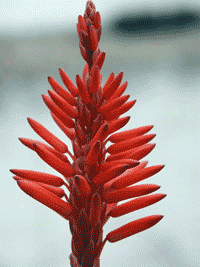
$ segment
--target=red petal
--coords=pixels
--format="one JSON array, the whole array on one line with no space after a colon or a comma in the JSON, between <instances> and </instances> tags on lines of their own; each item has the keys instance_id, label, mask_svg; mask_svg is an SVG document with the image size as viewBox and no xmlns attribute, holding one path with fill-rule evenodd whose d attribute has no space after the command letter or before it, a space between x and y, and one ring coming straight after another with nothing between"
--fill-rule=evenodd
<instances>
[{"instance_id":1,"label":"red petal","mask_svg":"<svg viewBox=\"0 0 200 267\"><path fill-rule=\"evenodd\" d=\"M57 150L51 147L40 141L33 140L31 139L23 138L19 138L19 139L24 145L28 147L34 151L35 151L34 147L34 143L41 145L43 147L48 150L64 162L71 164L67 157L61 153ZM69 151L68 152L69 154Z\"/></svg>"},{"instance_id":2,"label":"red petal","mask_svg":"<svg viewBox=\"0 0 200 267\"><path fill-rule=\"evenodd\" d=\"M75 138L72 142L73 149L75 157L76 158L82 157L81 156L81 150L78 144L76 136Z\"/></svg>"},{"instance_id":3,"label":"red petal","mask_svg":"<svg viewBox=\"0 0 200 267\"><path fill-rule=\"evenodd\" d=\"M18 138L21 142L23 144L27 147L33 150L34 151L35 151L33 145L34 143L38 143L42 145L47 148L48 147L44 142L38 141L32 139L24 138Z\"/></svg>"},{"instance_id":4,"label":"red petal","mask_svg":"<svg viewBox=\"0 0 200 267\"><path fill-rule=\"evenodd\" d=\"M51 114L54 120L60 129L67 135L70 140L73 140L75 135L75 131L72 127L71 129L65 126L51 111Z\"/></svg>"},{"instance_id":5,"label":"red petal","mask_svg":"<svg viewBox=\"0 0 200 267\"><path fill-rule=\"evenodd\" d=\"M109 127L107 122L105 122L100 128L92 139L90 143L90 146L92 146L95 142L99 140L101 143L102 143L104 139L105 139L107 134L108 128Z\"/></svg>"},{"instance_id":6,"label":"red petal","mask_svg":"<svg viewBox=\"0 0 200 267\"><path fill-rule=\"evenodd\" d=\"M46 189L39 185L35 183L19 180L18 183L19 187L27 194L30 196L56 212L64 218L67 220L72 211L72 206L61 199L57 196L50 192Z\"/></svg>"},{"instance_id":7,"label":"red petal","mask_svg":"<svg viewBox=\"0 0 200 267\"><path fill-rule=\"evenodd\" d=\"M90 117L89 115L90 123L91 125L92 123L92 136L96 135L97 133L97 132L102 125L103 121L102 115L100 114L98 114L95 120L91 120L92 116L91 115L91 111L90 113Z\"/></svg>"},{"instance_id":8,"label":"red petal","mask_svg":"<svg viewBox=\"0 0 200 267\"><path fill-rule=\"evenodd\" d=\"M108 103L113 100L121 96L125 91L128 85L128 82L127 81L125 82L121 85L120 85L114 94L109 98Z\"/></svg>"},{"instance_id":9,"label":"red petal","mask_svg":"<svg viewBox=\"0 0 200 267\"><path fill-rule=\"evenodd\" d=\"M14 174L24 178L31 181L39 182L51 185L58 187L59 187L65 184L63 180L60 177L53 175L41 172L34 171L30 170L12 169L10 171Z\"/></svg>"},{"instance_id":10,"label":"red petal","mask_svg":"<svg viewBox=\"0 0 200 267\"><path fill-rule=\"evenodd\" d=\"M101 199L98 193L94 193L96 194L93 194L90 207L90 212L89 219L92 226L92 228L99 222L101 214Z\"/></svg>"},{"instance_id":11,"label":"red petal","mask_svg":"<svg viewBox=\"0 0 200 267\"><path fill-rule=\"evenodd\" d=\"M99 84L101 85L102 81L102 74L100 72L100 80ZM101 89L102 91L102 88Z\"/></svg>"},{"instance_id":12,"label":"red petal","mask_svg":"<svg viewBox=\"0 0 200 267\"><path fill-rule=\"evenodd\" d=\"M91 47L93 52L97 49L98 45L98 39L97 32L94 26L92 25L91 24L90 31L90 42L91 40L90 44L91 42Z\"/></svg>"},{"instance_id":13,"label":"red petal","mask_svg":"<svg viewBox=\"0 0 200 267\"><path fill-rule=\"evenodd\" d=\"M117 133L114 134L109 137L109 141L114 143L125 140L134 138L142 135L145 134L150 131L153 127L153 125L148 125L150 126L145 126L137 128L130 130L128 130Z\"/></svg>"},{"instance_id":14,"label":"red petal","mask_svg":"<svg viewBox=\"0 0 200 267\"><path fill-rule=\"evenodd\" d=\"M34 120L30 118L27 118L28 121L30 125L36 133L40 136L48 143L53 147L62 153L64 153L68 152L68 148L66 144L60 140L43 126L41 124Z\"/></svg>"},{"instance_id":15,"label":"red petal","mask_svg":"<svg viewBox=\"0 0 200 267\"><path fill-rule=\"evenodd\" d=\"M102 172L95 176L92 181L93 182L97 185L95 186L100 186L115 178L115 177L120 175L121 174L126 170L128 169L129 165L125 164L121 164L111 168L104 172Z\"/></svg>"},{"instance_id":16,"label":"red petal","mask_svg":"<svg viewBox=\"0 0 200 267\"><path fill-rule=\"evenodd\" d=\"M94 19L94 25L96 29L101 25L101 17L99 12L96 12Z\"/></svg>"},{"instance_id":17,"label":"red petal","mask_svg":"<svg viewBox=\"0 0 200 267\"><path fill-rule=\"evenodd\" d=\"M145 184L143 185L138 185L121 189L119 190L113 191L115 192L106 193L104 196L106 203L113 203L125 200L130 198L137 197L144 195L149 194L159 189L160 187L160 186L153 184Z\"/></svg>"},{"instance_id":18,"label":"red petal","mask_svg":"<svg viewBox=\"0 0 200 267\"><path fill-rule=\"evenodd\" d=\"M37 144L34 144L34 146L35 150L40 157L49 165L60 173L64 175L65 176L72 176L74 175L74 171L70 165L66 163L65 163L58 158L53 154L46 149L41 146Z\"/></svg>"},{"instance_id":19,"label":"red petal","mask_svg":"<svg viewBox=\"0 0 200 267\"><path fill-rule=\"evenodd\" d=\"M112 217L119 217L125 214L138 210L151 205L161 200L168 195L164 194L154 194L152 195L146 196L131 200L116 207L108 214Z\"/></svg>"},{"instance_id":20,"label":"red petal","mask_svg":"<svg viewBox=\"0 0 200 267\"><path fill-rule=\"evenodd\" d=\"M94 6L92 2L92 1L87 1L86 6L85 14L86 13L89 17L91 13L92 11L93 8L94 10Z\"/></svg>"},{"instance_id":21,"label":"red petal","mask_svg":"<svg viewBox=\"0 0 200 267\"><path fill-rule=\"evenodd\" d=\"M116 242L135 234L143 231L153 226L159 222L164 216L162 215L151 215L153 216L148 216L134 221L127 224L109 233L106 237L106 239L110 242Z\"/></svg>"},{"instance_id":22,"label":"red petal","mask_svg":"<svg viewBox=\"0 0 200 267\"><path fill-rule=\"evenodd\" d=\"M110 190L110 189L114 190L112 189L116 190L116 188L113 188L112 185L115 181L117 181L119 177L116 177L116 178L112 180L104 185L105 192ZM138 166L134 167L134 169L135 171L143 168L148 164L148 161L143 161L141 162L140 162Z\"/></svg>"},{"instance_id":23,"label":"red petal","mask_svg":"<svg viewBox=\"0 0 200 267\"><path fill-rule=\"evenodd\" d=\"M126 116L128 117L125 117L114 120L110 122L109 121L108 135L120 129L126 125L129 121L130 120L130 116Z\"/></svg>"},{"instance_id":24,"label":"red petal","mask_svg":"<svg viewBox=\"0 0 200 267\"><path fill-rule=\"evenodd\" d=\"M129 169L126 173L121 175L112 185L112 187L118 189L126 187L136 183L150 177L154 175L158 172L163 169L165 165L157 165L137 170L133 169Z\"/></svg>"},{"instance_id":25,"label":"red petal","mask_svg":"<svg viewBox=\"0 0 200 267\"><path fill-rule=\"evenodd\" d=\"M105 192L111 190L109 189L116 190L116 188L112 187L112 184L120 178L118 177L116 177L116 178L110 181L104 185ZM141 169L145 168L148 163L148 161L141 161L138 166L134 167L134 169L135 171ZM128 170L123 173L125 174Z\"/></svg>"},{"instance_id":26,"label":"red petal","mask_svg":"<svg viewBox=\"0 0 200 267\"><path fill-rule=\"evenodd\" d=\"M114 94L121 82L123 77L123 72L120 72L109 86L107 87L105 91L103 91L103 95L102 95L104 99L108 99Z\"/></svg>"},{"instance_id":27,"label":"red petal","mask_svg":"<svg viewBox=\"0 0 200 267\"><path fill-rule=\"evenodd\" d=\"M104 189L106 193L107 192L109 191L110 193L110 190L116 190L116 188L112 187L112 184L116 181L117 181L119 177L116 177L116 178L110 181L104 185ZM148 161L143 161L141 162L140 162L138 166L134 167L134 169L135 171L143 168L147 165ZM125 174L128 170L123 173Z\"/></svg>"},{"instance_id":28,"label":"red petal","mask_svg":"<svg viewBox=\"0 0 200 267\"><path fill-rule=\"evenodd\" d=\"M49 82L53 90L62 97L71 105L76 106L77 103L75 98L60 85L54 78L49 76L48 78L48 82Z\"/></svg>"},{"instance_id":29,"label":"red petal","mask_svg":"<svg viewBox=\"0 0 200 267\"><path fill-rule=\"evenodd\" d=\"M60 75L62 80L64 84L73 96L76 97L79 95L79 92L77 88L74 84L69 77L62 68L59 68Z\"/></svg>"},{"instance_id":30,"label":"red petal","mask_svg":"<svg viewBox=\"0 0 200 267\"><path fill-rule=\"evenodd\" d=\"M113 111L117 108L123 104L129 99L130 95L127 95L123 96L119 98L115 99L104 105L100 106L100 109L99 107L98 112L103 113L105 116L108 112L109 113Z\"/></svg>"},{"instance_id":31,"label":"red petal","mask_svg":"<svg viewBox=\"0 0 200 267\"><path fill-rule=\"evenodd\" d=\"M49 185L39 182L33 182L43 187L51 192L61 198L64 196L66 196L64 190L61 188L60 188L53 186ZM17 181L21 180L23 181L27 181L27 180L19 176L14 176L13 178Z\"/></svg>"},{"instance_id":32,"label":"red petal","mask_svg":"<svg viewBox=\"0 0 200 267\"><path fill-rule=\"evenodd\" d=\"M98 66L101 71L101 69L105 59L105 52L101 52L95 61L91 70L92 72L94 67L95 69L95 66Z\"/></svg>"},{"instance_id":33,"label":"red petal","mask_svg":"<svg viewBox=\"0 0 200 267\"><path fill-rule=\"evenodd\" d=\"M97 48L92 55L92 60L94 63L99 56L101 52L99 47L97 47ZM90 75L94 70L94 68L98 65L93 65L91 70Z\"/></svg>"},{"instance_id":34,"label":"red petal","mask_svg":"<svg viewBox=\"0 0 200 267\"><path fill-rule=\"evenodd\" d=\"M78 17L78 22L82 30L84 30L87 34L88 32L87 27L84 19L80 14Z\"/></svg>"},{"instance_id":35,"label":"red petal","mask_svg":"<svg viewBox=\"0 0 200 267\"><path fill-rule=\"evenodd\" d=\"M118 177L117 177L112 180L108 182L104 185L104 189L106 193L107 192L111 190L109 189L113 190L116 190L116 188L112 187L112 184L120 178ZM134 169L135 171L143 168L148 164L148 161L143 161L141 162L140 162L138 166L134 167ZM127 170L123 173L125 174L128 170Z\"/></svg>"},{"instance_id":36,"label":"red petal","mask_svg":"<svg viewBox=\"0 0 200 267\"><path fill-rule=\"evenodd\" d=\"M51 99L51 98L43 94L42 97L44 101L47 106L51 111L53 113L64 123L64 125L70 128L73 128L75 125L74 121L59 108Z\"/></svg>"},{"instance_id":37,"label":"red petal","mask_svg":"<svg viewBox=\"0 0 200 267\"><path fill-rule=\"evenodd\" d=\"M86 164L88 167L89 168L96 162L97 162L98 159L101 152L101 143L98 141L96 141L92 146L90 149L86 159Z\"/></svg>"},{"instance_id":38,"label":"red petal","mask_svg":"<svg viewBox=\"0 0 200 267\"><path fill-rule=\"evenodd\" d=\"M117 203L113 203L111 204L107 204L106 215L108 215L111 210L116 207Z\"/></svg>"},{"instance_id":39,"label":"red petal","mask_svg":"<svg viewBox=\"0 0 200 267\"><path fill-rule=\"evenodd\" d=\"M91 191L90 185L89 185L87 181L83 176L79 175L75 175L74 177L74 181L81 195L81 196L88 197L90 195Z\"/></svg>"},{"instance_id":40,"label":"red petal","mask_svg":"<svg viewBox=\"0 0 200 267\"><path fill-rule=\"evenodd\" d=\"M85 50L86 50L90 49L89 42L89 35L82 30L80 30L81 37L80 41L81 39L81 44L82 44Z\"/></svg>"},{"instance_id":41,"label":"red petal","mask_svg":"<svg viewBox=\"0 0 200 267\"><path fill-rule=\"evenodd\" d=\"M83 68L82 78L84 81L85 83L86 75L88 75L89 67L88 69L88 65L86 62L84 69Z\"/></svg>"},{"instance_id":42,"label":"red petal","mask_svg":"<svg viewBox=\"0 0 200 267\"><path fill-rule=\"evenodd\" d=\"M85 105L85 109L84 112L83 117L86 118L86 122L88 127L90 127L91 123L91 117L92 119L91 113Z\"/></svg>"},{"instance_id":43,"label":"red petal","mask_svg":"<svg viewBox=\"0 0 200 267\"><path fill-rule=\"evenodd\" d=\"M135 170L136 170L140 169L145 168L148 163L148 161L141 161L139 165L136 167L135 166Z\"/></svg>"},{"instance_id":44,"label":"red petal","mask_svg":"<svg viewBox=\"0 0 200 267\"><path fill-rule=\"evenodd\" d=\"M133 138L128 140L122 141L108 147L107 152L109 152L111 154L116 154L124 151L125 153L125 150L130 150L130 149L138 147L143 145L147 143L153 139L156 135L157 134L148 134L150 135L146 135Z\"/></svg>"},{"instance_id":45,"label":"red petal","mask_svg":"<svg viewBox=\"0 0 200 267\"><path fill-rule=\"evenodd\" d=\"M80 50L82 56L85 61L88 61L88 57L87 52L84 46L82 45L83 39L82 37L81 40L82 42L79 42L79 46Z\"/></svg>"},{"instance_id":46,"label":"red petal","mask_svg":"<svg viewBox=\"0 0 200 267\"><path fill-rule=\"evenodd\" d=\"M85 104L87 104L91 103L91 99L86 86L85 84L79 75L77 73L76 78L76 83L78 87L78 89L80 93L82 99Z\"/></svg>"},{"instance_id":47,"label":"red petal","mask_svg":"<svg viewBox=\"0 0 200 267\"><path fill-rule=\"evenodd\" d=\"M106 162L107 162L124 158L134 159L135 160L139 160L144 157L148 154L154 149L155 145L156 144L145 144L139 147L135 148L119 153L111 155L108 156L106 160Z\"/></svg>"},{"instance_id":48,"label":"red petal","mask_svg":"<svg viewBox=\"0 0 200 267\"><path fill-rule=\"evenodd\" d=\"M105 224L108 220L110 217L108 214L109 214L109 211L113 209L117 204L118 203L111 203L113 204L109 204L105 205L107 206L105 217L103 223L104 226Z\"/></svg>"},{"instance_id":49,"label":"red petal","mask_svg":"<svg viewBox=\"0 0 200 267\"><path fill-rule=\"evenodd\" d=\"M129 159L123 159L119 160L109 162L103 163L100 166L101 171L105 171L114 166L122 164L128 164L130 168L131 167L135 167L140 164L139 163L139 162L135 160Z\"/></svg>"},{"instance_id":50,"label":"red petal","mask_svg":"<svg viewBox=\"0 0 200 267\"><path fill-rule=\"evenodd\" d=\"M59 188L52 186L41 183L36 183L39 185L48 190L54 194L61 198L65 196L65 193L63 189L61 188Z\"/></svg>"},{"instance_id":51,"label":"red petal","mask_svg":"<svg viewBox=\"0 0 200 267\"><path fill-rule=\"evenodd\" d=\"M113 72L111 72L111 73L105 84L102 89L102 92L105 92L109 86L114 80L115 76Z\"/></svg>"},{"instance_id":52,"label":"red petal","mask_svg":"<svg viewBox=\"0 0 200 267\"><path fill-rule=\"evenodd\" d=\"M136 100L131 100L133 101L130 101L124 104L120 107L116 109L109 114L106 114L105 117L107 120L112 120L116 119L121 115L125 113L130 109L133 107L136 102Z\"/></svg>"},{"instance_id":53,"label":"red petal","mask_svg":"<svg viewBox=\"0 0 200 267\"><path fill-rule=\"evenodd\" d=\"M73 118L77 118L78 117L78 113L75 107L74 107L67 103L68 102L64 100L64 99L54 92L50 90L48 90L48 92L50 96L54 102L63 112L68 114L69 116Z\"/></svg>"},{"instance_id":54,"label":"red petal","mask_svg":"<svg viewBox=\"0 0 200 267\"><path fill-rule=\"evenodd\" d=\"M94 93L98 92L100 84L100 72L98 66L95 66L94 72L91 75L91 83L89 88L89 92L92 93Z\"/></svg>"},{"instance_id":55,"label":"red petal","mask_svg":"<svg viewBox=\"0 0 200 267\"><path fill-rule=\"evenodd\" d=\"M131 150L123 151L123 152L111 155L110 155L106 158L106 162L108 162L121 159L124 158L129 158L130 160L130 154L134 152L135 152L136 149L129 149Z\"/></svg>"},{"instance_id":56,"label":"red petal","mask_svg":"<svg viewBox=\"0 0 200 267\"><path fill-rule=\"evenodd\" d=\"M155 148L156 144L146 144L140 147L136 148L135 152L134 152L130 154L125 156L125 158L131 158L137 160L139 160L143 158L147 155Z\"/></svg>"},{"instance_id":57,"label":"red petal","mask_svg":"<svg viewBox=\"0 0 200 267\"><path fill-rule=\"evenodd\" d=\"M98 37L98 41L100 41L101 36L101 32L102 28L101 25L100 25L97 30Z\"/></svg>"},{"instance_id":58,"label":"red petal","mask_svg":"<svg viewBox=\"0 0 200 267\"><path fill-rule=\"evenodd\" d=\"M85 134L81 126L80 125L79 120L76 120L75 125L75 129L76 137L78 140L78 142L80 146L81 148L81 146L86 144L87 143L87 139Z\"/></svg>"}]
</instances>

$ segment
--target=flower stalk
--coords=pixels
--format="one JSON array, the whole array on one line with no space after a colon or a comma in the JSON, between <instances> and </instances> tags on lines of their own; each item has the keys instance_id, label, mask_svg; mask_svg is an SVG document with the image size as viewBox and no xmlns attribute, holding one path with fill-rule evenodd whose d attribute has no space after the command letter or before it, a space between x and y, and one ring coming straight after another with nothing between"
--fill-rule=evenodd
<instances>
[{"instance_id":1,"label":"flower stalk","mask_svg":"<svg viewBox=\"0 0 200 267\"><path fill-rule=\"evenodd\" d=\"M148 195L161 187L155 184L133 185L157 173L165 166L161 165L146 167L147 161L139 161L153 150L156 144L149 144L156 134L146 134L154 127L151 125L115 133L130 121L130 116L120 118L120 116L132 108L137 100L128 101L130 95L123 95L128 85L127 81L121 84L123 77L123 71L116 76L112 72L103 86L101 70L105 60L105 52L101 52L99 45L101 34L101 17L92 1L88 0L84 16L78 15L77 28L81 55L86 62L82 75L76 75L76 86L61 67L59 70L62 81L67 90L52 77L48 77L48 81L53 90L48 91L49 96L42 95L44 102L49 109L55 122L70 140L73 148L73 155L68 149L67 145L38 122L30 118L27 119L31 127L46 143L26 138L18 138L23 144L38 154L41 159L59 173L62 177L30 170L12 169L11 173L15 174L14 178L21 190L33 198L56 212L65 219L69 221L70 230L72 235L72 252L70 256L70 264L74 267L99 267L101 253L106 241L113 243L145 230L157 224L163 217L162 215L152 215L131 222L108 233L103 241L103 227L110 217L118 217L153 204L164 198L166 194ZM61 186L65 187L69 192L69 198L67 195ZM106 149L106 145L108 141L114 143ZM123 204L117 202L134 198ZM66 153L71 157L72 163L70 162Z\"/></svg>"}]
</instances>

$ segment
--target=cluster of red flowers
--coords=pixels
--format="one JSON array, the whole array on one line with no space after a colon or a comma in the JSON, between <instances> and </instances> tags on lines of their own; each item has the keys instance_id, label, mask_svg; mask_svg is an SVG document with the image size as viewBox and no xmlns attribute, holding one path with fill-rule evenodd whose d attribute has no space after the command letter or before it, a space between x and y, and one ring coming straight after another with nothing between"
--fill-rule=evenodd
<instances>
[{"instance_id":1,"label":"cluster of red flowers","mask_svg":"<svg viewBox=\"0 0 200 267\"><path fill-rule=\"evenodd\" d=\"M28 195L50 208L69 221L70 229L72 236L72 252L70 256L71 266L89 267L100 266L99 258L106 241L115 242L152 227L162 219L162 215L148 216L129 223L107 234L103 241L103 227L110 217L118 217L153 204L164 198L167 194L158 194L148 195L161 187L149 184L130 186L159 172L165 165L146 167L147 161L138 162L154 149L155 144L147 144L154 138L156 134L145 134L151 130L153 126L146 126L121 132L114 133L126 125L130 119L130 116L118 118L134 106L136 100L127 102L129 95L122 95L127 87L127 82L121 83L123 76L123 71L116 76L112 72L103 87L101 86L102 76L100 72L105 59L105 52L101 52L98 45L101 37L101 18L99 12L96 12L94 2L88 0L84 16L79 15L77 26L81 54L86 63L81 77L76 74L76 86L62 68L59 69L61 78L68 91L50 76L48 80L53 90L48 90L49 96L42 95L44 101L49 109L54 120L61 130L65 133L72 143L74 155L70 153L66 144L60 140L39 123L32 119L28 118L28 122L35 132L46 141L49 145L43 142L25 138L18 138L22 143L37 153L40 158L61 174L63 178L49 174L30 170L12 169L11 172L15 174L14 178L17 182L19 187ZM69 191L69 198L61 187L64 185ZM135 198L122 204L117 203L130 198ZM113 144L106 149L106 144L109 140ZM66 153L73 159L72 165L66 155ZM106 158L106 153L110 154Z\"/></svg>"}]
</instances>

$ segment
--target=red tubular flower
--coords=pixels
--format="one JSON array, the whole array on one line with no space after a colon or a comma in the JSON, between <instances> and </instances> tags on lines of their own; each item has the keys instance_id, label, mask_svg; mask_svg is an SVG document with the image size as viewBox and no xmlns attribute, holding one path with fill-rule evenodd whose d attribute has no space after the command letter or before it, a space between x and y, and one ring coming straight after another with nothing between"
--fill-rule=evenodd
<instances>
[{"instance_id":1,"label":"red tubular flower","mask_svg":"<svg viewBox=\"0 0 200 267\"><path fill-rule=\"evenodd\" d=\"M136 197L148 194L153 192L159 189L161 187L157 185L153 185L149 184L150 185L145 184L147 185L139 185L125 188L118 190L113 191L115 192L106 193L104 197L107 204L108 203L112 203L117 201L117 202L134 197Z\"/></svg>"},{"instance_id":2,"label":"red tubular flower","mask_svg":"<svg viewBox=\"0 0 200 267\"><path fill-rule=\"evenodd\" d=\"M54 194L42 186L38 185L38 184L22 180L18 180L17 182L20 188L27 194L40 202L50 208L57 212L59 214L67 220L72 211L72 206L59 198L56 194Z\"/></svg>"},{"instance_id":3,"label":"red tubular flower","mask_svg":"<svg viewBox=\"0 0 200 267\"><path fill-rule=\"evenodd\" d=\"M49 174L35 171L27 170L11 169L10 171L14 174L18 175L18 176L26 179L31 181L40 182L42 183L51 185L59 187L65 184L63 180L61 178L54 175Z\"/></svg>"},{"instance_id":4,"label":"red tubular flower","mask_svg":"<svg viewBox=\"0 0 200 267\"><path fill-rule=\"evenodd\" d=\"M142 231L143 231L153 226L159 222L164 216L160 215L155 215L151 216L148 216L137 220L129 223L109 233L106 238L109 242L116 242Z\"/></svg>"},{"instance_id":5,"label":"red tubular flower","mask_svg":"<svg viewBox=\"0 0 200 267\"><path fill-rule=\"evenodd\" d=\"M41 95L55 122L71 141L73 149L73 155L68 149L67 145L38 122L28 117L28 122L35 132L49 144L26 138L18 138L24 145L32 150L46 163L56 170L62 177L32 170L13 169L9 170L15 174L14 178L21 190L44 205L56 212L69 222L70 230L72 234L72 253L70 257L71 266L86 267L99 267L101 253L106 241L116 242L147 229L158 223L164 217L160 215L152 215L131 222L107 234L103 241L103 227L110 217L115 218L156 203L164 198L166 194L151 194L161 187L155 184L133 185L159 172L165 165L146 167L147 161L138 162L155 148L155 144L148 143L157 135L148 133L154 126L150 125L115 133L129 122L131 116L119 117L132 108L136 100L127 101L131 95L123 95L128 85L127 80L122 84L123 74L122 70L116 77L112 71L105 84L102 85L101 69L105 60L105 52L100 51L99 44L101 33L101 17L92 1L88 0L84 16L78 15L77 30L79 38L79 45L81 54L86 62L83 70L82 75L76 74L76 86L61 67L59 71L63 84L68 91L53 78L49 76L48 81L54 91L48 90L49 96ZM69 199L65 192L61 186L65 186L69 192ZM109 141L114 143L106 149L105 145ZM121 205L117 203L124 200L129 200ZM73 162L71 164L66 154L70 156ZM66 202L61 198L66 197Z\"/></svg>"}]
</instances>

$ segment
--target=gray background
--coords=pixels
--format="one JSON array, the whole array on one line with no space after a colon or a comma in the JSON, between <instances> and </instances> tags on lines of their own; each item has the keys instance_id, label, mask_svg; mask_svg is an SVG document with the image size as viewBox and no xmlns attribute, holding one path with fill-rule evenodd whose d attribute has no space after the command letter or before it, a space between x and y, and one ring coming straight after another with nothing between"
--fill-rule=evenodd
<instances>
[{"instance_id":1,"label":"gray background","mask_svg":"<svg viewBox=\"0 0 200 267\"><path fill-rule=\"evenodd\" d=\"M136 235L115 243L107 242L101 255L101 267L108 267L168 267L195 267L200 266L199 230L200 216L199 185L199 156L200 144L199 137L200 121L199 117L200 85L200 35L199 31L200 17L200 5L193 1L122 1L95 1L96 9L101 13L103 30L99 48L106 53L106 58L102 71L104 84L112 70L117 75L120 71L124 71L123 81L129 81L126 93L131 95L130 100L137 99L136 105L125 115L131 115L131 120L123 130L148 125L155 125L150 133L157 133L156 138L150 143L156 143L156 148L143 159L149 161L148 166L165 164L165 169L141 183L161 184L161 188L155 193L164 193L168 195L165 199L151 206L118 218L110 219L105 226L104 236L109 232L129 222L150 215L161 214L165 217L154 227ZM26 118L30 117L42 124L71 148L70 142L54 122L48 109L42 99L41 94L47 95L50 88L46 77L52 76L62 84L58 69L62 67L75 83L75 74L82 74L84 63L79 51L76 25L78 14L84 15L86 1L19 1L1 1L0 30L0 82L1 86L0 95L0 160L1 176L0 199L0 267L70 267L69 258L71 251L71 237L68 222L53 211L30 197L20 190L8 169L29 169L58 175L58 173L41 160L33 151L21 144L17 137L23 137L42 140L29 125ZM153 21L152 26L142 26L141 21Z\"/></svg>"}]
</instances>

